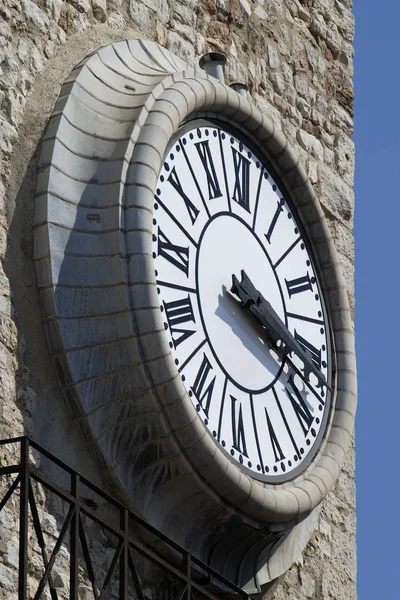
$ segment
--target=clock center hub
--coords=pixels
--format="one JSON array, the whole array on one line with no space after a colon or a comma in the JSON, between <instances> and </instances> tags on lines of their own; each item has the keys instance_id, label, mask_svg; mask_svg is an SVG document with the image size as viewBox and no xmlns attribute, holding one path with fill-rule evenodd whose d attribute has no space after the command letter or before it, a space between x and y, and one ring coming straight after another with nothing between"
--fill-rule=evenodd
<instances>
[{"instance_id":1,"label":"clock center hub","mask_svg":"<svg viewBox=\"0 0 400 600\"><path fill-rule=\"evenodd\" d=\"M263 327L254 322L254 318L245 310L230 292L233 274L240 278L241 270L245 270L259 291L270 303L282 321L286 322L282 293L268 254L253 231L240 217L224 212L211 219L202 234L199 245L196 273L200 313L205 331L214 355L227 377L240 388L250 393L259 393L269 388L280 374L281 364L278 358L268 345Z\"/></svg>"}]
</instances>

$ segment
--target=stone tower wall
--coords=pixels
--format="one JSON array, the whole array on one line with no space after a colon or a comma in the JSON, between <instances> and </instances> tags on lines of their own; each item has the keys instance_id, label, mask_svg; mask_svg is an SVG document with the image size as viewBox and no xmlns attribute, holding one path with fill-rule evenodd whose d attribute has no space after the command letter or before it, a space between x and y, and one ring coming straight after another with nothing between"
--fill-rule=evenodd
<instances>
[{"instance_id":1,"label":"stone tower wall","mask_svg":"<svg viewBox=\"0 0 400 600\"><path fill-rule=\"evenodd\" d=\"M226 53L228 59L225 75L228 83L236 81L247 83L253 101L284 133L299 154L322 205L338 251L347 286L350 306L353 310L353 191L354 149L352 141L352 69L354 24L349 0L71 0L0 0L0 438L27 434L101 485L105 485L89 456L88 448L72 415L68 413L58 389L55 373L47 350L32 259L34 194L39 143L63 82L75 65L101 46L117 40L140 37L154 40L194 66L199 56L213 49ZM302 562L294 565L268 594L276 600L353 600L356 596L354 454L353 448L334 490L323 503L318 528L307 547ZM9 507L0 524L7 532L0 547L0 598L12 598L16 580L15 529ZM4 465L11 458L3 451L0 458Z\"/></svg>"}]
</instances>

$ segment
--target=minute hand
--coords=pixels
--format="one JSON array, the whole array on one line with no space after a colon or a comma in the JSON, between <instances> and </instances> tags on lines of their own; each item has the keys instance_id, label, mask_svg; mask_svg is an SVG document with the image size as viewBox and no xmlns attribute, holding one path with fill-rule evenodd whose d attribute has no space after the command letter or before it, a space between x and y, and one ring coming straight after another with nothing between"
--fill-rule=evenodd
<instances>
[{"instance_id":1,"label":"minute hand","mask_svg":"<svg viewBox=\"0 0 400 600\"><path fill-rule=\"evenodd\" d=\"M241 273L242 280L241 283L233 273L232 278L232 283L231 292L239 297L243 307L247 308L256 319L265 329L268 337L274 347L278 351L282 351L282 347L278 347L279 341L289 350L289 354L293 352L300 358L304 366L304 376L309 380L310 373L314 374L318 382L317 387L328 387L325 377L313 362L310 354L302 348L287 328L270 304L256 288L243 269Z\"/></svg>"}]
</instances>

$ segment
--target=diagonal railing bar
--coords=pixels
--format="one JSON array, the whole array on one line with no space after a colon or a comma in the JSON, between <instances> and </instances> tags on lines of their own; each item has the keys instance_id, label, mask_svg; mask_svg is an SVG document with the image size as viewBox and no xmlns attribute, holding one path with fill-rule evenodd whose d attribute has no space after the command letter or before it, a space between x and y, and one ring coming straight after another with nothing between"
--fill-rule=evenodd
<instances>
[{"instance_id":1,"label":"diagonal railing bar","mask_svg":"<svg viewBox=\"0 0 400 600\"><path fill-rule=\"evenodd\" d=\"M40 581L34 600L39 599L48 579L51 587L54 585L53 584L50 577L52 569L58 553L60 549L75 512L75 507L71 506L62 527L58 538L48 561L46 553L43 557L45 567L45 571ZM56 592L55 599L59 598L58 597ZM40 546L39 539L38 541ZM45 547L44 550L45 553Z\"/></svg>"},{"instance_id":2,"label":"diagonal railing bar","mask_svg":"<svg viewBox=\"0 0 400 600\"><path fill-rule=\"evenodd\" d=\"M27 437L0 440L0 446L11 445L8 462L12 462L14 455L14 463L0 468L0 479L16 473L16 477L0 502L0 513L14 493L19 494L19 553L18 600L28 600L28 551L34 551L28 533L29 521L33 524L45 569L40 579L35 598L39 598L48 583L52 599L57 600L57 590L52 578L52 571L60 551L63 546L63 568L69 564L69 600L79 600L79 584L90 580L95 600L104 600L114 578L119 585L118 600L128 600L133 592L136 600L144 600L141 569L149 562L151 567L162 571L166 576L164 585L176 596L176 600L198 600L198 596L210 600L218 600L217 593L234 596L241 600L254 599L200 560L193 556L111 496L83 477L59 459ZM69 507L67 516L61 520L62 525L52 553L46 545L32 483L38 482L49 500L52 494ZM90 549L92 531L94 536L101 535L103 540L117 540L117 546L107 567L102 588L98 585ZM34 451L34 460L37 452L41 465L43 457L62 470L61 476L70 478L70 484L62 486L36 467L30 459L30 450ZM155 539L159 547L166 549L159 552L143 543L143 532ZM87 538L85 517L90 519L95 525L89 529ZM81 555L87 568L82 571L79 563ZM89 502L92 498L96 496L96 503ZM175 593L180 581L179 593ZM145 578L143 585L149 586ZM116 519L120 514L119 525ZM106 541L108 549L111 542ZM119 574L116 567L119 562ZM103 566L99 566L103 574Z\"/></svg>"},{"instance_id":3,"label":"diagonal railing bar","mask_svg":"<svg viewBox=\"0 0 400 600\"><path fill-rule=\"evenodd\" d=\"M109 568L106 575L103 585L100 592L99 599L100 600L104 599L104 593L106 592L110 582L115 570L117 563L120 558L122 551L124 547L124 540L120 540L120 541L115 552Z\"/></svg>"},{"instance_id":4,"label":"diagonal railing bar","mask_svg":"<svg viewBox=\"0 0 400 600\"><path fill-rule=\"evenodd\" d=\"M96 579L91 558L86 536L83 525L82 520L82 515L80 515L79 522L79 536L88 574L89 579L92 585L93 592L95 600L99 600L99 596L96 587Z\"/></svg>"},{"instance_id":5,"label":"diagonal railing bar","mask_svg":"<svg viewBox=\"0 0 400 600\"><path fill-rule=\"evenodd\" d=\"M20 476L18 475L4 496L0 503L0 512L8 501L11 496L20 483Z\"/></svg>"},{"instance_id":6,"label":"diagonal railing bar","mask_svg":"<svg viewBox=\"0 0 400 600\"><path fill-rule=\"evenodd\" d=\"M51 596L52 600L58 600L58 596L53 584L51 576L51 570L52 564L49 569L49 563L47 556L46 547L39 516L33 491L31 480L29 481L28 499L35 531L38 543L41 550L42 558L45 569L45 573L48 577L43 577L39 585L36 593L34 599L35 600L39 599L46 583L49 582Z\"/></svg>"},{"instance_id":7,"label":"diagonal railing bar","mask_svg":"<svg viewBox=\"0 0 400 600\"><path fill-rule=\"evenodd\" d=\"M128 545L128 556L129 568L137 596L138 600L144 600L144 597L140 581L140 579L135 566L132 555L131 550Z\"/></svg>"}]
</instances>

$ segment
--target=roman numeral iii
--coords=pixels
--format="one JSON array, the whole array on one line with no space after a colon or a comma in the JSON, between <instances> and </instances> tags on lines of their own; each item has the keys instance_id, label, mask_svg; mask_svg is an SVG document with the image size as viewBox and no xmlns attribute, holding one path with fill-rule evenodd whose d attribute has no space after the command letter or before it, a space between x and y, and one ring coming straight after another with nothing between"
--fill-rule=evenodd
<instances>
[{"instance_id":1,"label":"roman numeral iii","mask_svg":"<svg viewBox=\"0 0 400 600\"><path fill-rule=\"evenodd\" d=\"M288 292L290 299L293 295L307 291L312 291L312 285L308 271L305 276L293 279L293 280L285 280Z\"/></svg>"},{"instance_id":2,"label":"roman numeral iii","mask_svg":"<svg viewBox=\"0 0 400 600\"><path fill-rule=\"evenodd\" d=\"M222 196L212 156L209 145L209 141L207 140L195 144L198 154L200 158L206 174L207 178L208 191L209 199L214 199Z\"/></svg>"},{"instance_id":3,"label":"roman numeral iii","mask_svg":"<svg viewBox=\"0 0 400 600\"><path fill-rule=\"evenodd\" d=\"M184 329L176 326L189 322L195 322L190 296L188 294L187 298L169 302L163 302L169 329L170 329L173 344L175 349L184 341L194 334L196 330ZM179 337L174 337L177 333Z\"/></svg>"}]
</instances>

